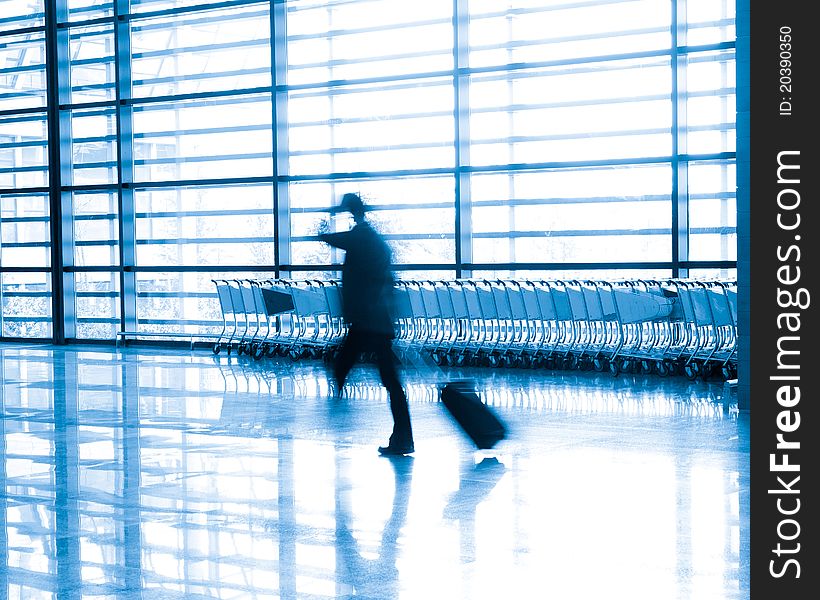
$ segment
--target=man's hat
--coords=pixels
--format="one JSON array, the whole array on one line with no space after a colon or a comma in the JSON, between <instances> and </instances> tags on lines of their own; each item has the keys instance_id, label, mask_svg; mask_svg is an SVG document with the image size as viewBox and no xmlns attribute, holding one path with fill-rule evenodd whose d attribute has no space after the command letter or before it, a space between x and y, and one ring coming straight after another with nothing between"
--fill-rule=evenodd
<instances>
[{"instance_id":1,"label":"man's hat","mask_svg":"<svg viewBox=\"0 0 820 600\"><path fill-rule=\"evenodd\" d=\"M337 207L331 208L331 213L345 212L349 212L354 215L358 214L362 214L369 209L364 204L359 195L354 193L348 193L344 194L340 203Z\"/></svg>"}]
</instances>

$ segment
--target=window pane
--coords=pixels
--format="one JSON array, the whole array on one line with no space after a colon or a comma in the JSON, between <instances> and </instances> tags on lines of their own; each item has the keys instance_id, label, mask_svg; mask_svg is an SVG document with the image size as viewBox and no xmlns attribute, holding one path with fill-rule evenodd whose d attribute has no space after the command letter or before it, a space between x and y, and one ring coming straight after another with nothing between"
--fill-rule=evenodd
<instances>
[{"instance_id":1,"label":"window pane","mask_svg":"<svg viewBox=\"0 0 820 600\"><path fill-rule=\"evenodd\" d=\"M120 308L119 274L112 272L77 272L75 276L75 289L77 324L77 339L114 339L119 328Z\"/></svg>"},{"instance_id":2,"label":"window pane","mask_svg":"<svg viewBox=\"0 0 820 600\"><path fill-rule=\"evenodd\" d=\"M588 3L570 3L565 0L515 0L503 4L490 0L469 0L470 19L469 23L470 67L504 64L578 59L610 54L620 54L671 48L671 3L652 0Z\"/></svg>"},{"instance_id":3,"label":"window pane","mask_svg":"<svg viewBox=\"0 0 820 600\"><path fill-rule=\"evenodd\" d=\"M689 205L689 251L691 260L737 260L737 240L736 171L734 162L715 161L690 164L688 173Z\"/></svg>"},{"instance_id":4,"label":"window pane","mask_svg":"<svg viewBox=\"0 0 820 600\"><path fill-rule=\"evenodd\" d=\"M45 45L44 32L35 32L5 37L0 45L0 111L21 109L46 106Z\"/></svg>"},{"instance_id":5,"label":"window pane","mask_svg":"<svg viewBox=\"0 0 820 600\"><path fill-rule=\"evenodd\" d=\"M254 4L249 6L218 10L200 11L133 21L131 26L133 97L144 97L271 86L270 18L268 4Z\"/></svg>"},{"instance_id":6,"label":"window pane","mask_svg":"<svg viewBox=\"0 0 820 600\"><path fill-rule=\"evenodd\" d=\"M472 211L473 263L553 262L608 262L661 261L671 259L671 166L663 165L488 174L472 176L473 203Z\"/></svg>"},{"instance_id":7,"label":"window pane","mask_svg":"<svg viewBox=\"0 0 820 600\"><path fill-rule=\"evenodd\" d=\"M135 107L133 114L134 144L134 176L136 181L157 181L262 176L271 176L273 172L271 114L270 94L156 104Z\"/></svg>"},{"instance_id":8,"label":"window pane","mask_svg":"<svg viewBox=\"0 0 820 600\"><path fill-rule=\"evenodd\" d=\"M670 155L672 148L672 106L668 58L646 61L627 61L559 67L543 70L473 76L470 81L470 160L473 165L582 161Z\"/></svg>"},{"instance_id":9,"label":"window pane","mask_svg":"<svg viewBox=\"0 0 820 600\"><path fill-rule=\"evenodd\" d=\"M43 0L0 0L0 32L32 27L44 26L44 4Z\"/></svg>"},{"instance_id":10,"label":"window pane","mask_svg":"<svg viewBox=\"0 0 820 600\"><path fill-rule=\"evenodd\" d=\"M289 2L287 17L288 45L288 81L290 85L370 77L396 77L412 73L426 73L452 69L453 59L452 3L438 0L418 0L412 3L401 0L367 0L367 1L320 4Z\"/></svg>"},{"instance_id":11,"label":"window pane","mask_svg":"<svg viewBox=\"0 0 820 600\"><path fill-rule=\"evenodd\" d=\"M69 22L76 22L113 15L113 0L67 0L67 5L69 12Z\"/></svg>"},{"instance_id":12,"label":"window pane","mask_svg":"<svg viewBox=\"0 0 820 600\"><path fill-rule=\"evenodd\" d=\"M95 102L115 99L114 30L112 24L92 27L79 27L70 29L69 51L71 88L71 103Z\"/></svg>"},{"instance_id":13,"label":"window pane","mask_svg":"<svg viewBox=\"0 0 820 600\"><path fill-rule=\"evenodd\" d=\"M45 272L37 273L16 272L12 273L0 273L0 298L2 298L2 336L26 338L47 338L52 335L51 310L51 275Z\"/></svg>"},{"instance_id":14,"label":"window pane","mask_svg":"<svg viewBox=\"0 0 820 600\"><path fill-rule=\"evenodd\" d=\"M0 223L0 266L9 267L49 267L51 262L50 249L50 234L48 194L12 195L0 195L0 208L2 216Z\"/></svg>"},{"instance_id":15,"label":"window pane","mask_svg":"<svg viewBox=\"0 0 820 600\"><path fill-rule=\"evenodd\" d=\"M119 264L119 247L118 201L116 192L84 192L72 194L75 246L75 266L113 266Z\"/></svg>"},{"instance_id":16,"label":"window pane","mask_svg":"<svg viewBox=\"0 0 820 600\"><path fill-rule=\"evenodd\" d=\"M250 185L246 186L167 188L135 191L136 206L137 262L140 266L265 265L274 265L273 192L270 185Z\"/></svg>"},{"instance_id":17,"label":"window pane","mask_svg":"<svg viewBox=\"0 0 820 600\"><path fill-rule=\"evenodd\" d=\"M219 333L224 323L213 279L248 279L263 280L272 277L271 273L250 271L223 273L215 272L137 273L137 311L139 331L174 332L184 331L189 332Z\"/></svg>"},{"instance_id":18,"label":"window pane","mask_svg":"<svg viewBox=\"0 0 820 600\"><path fill-rule=\"evenodd\" d=\"M81 185L115 183L117 179L116 113L114 109L102 109L78 110L71 112L72 148L72 176L74 185Z\"/></svg>"},{"instance_id":19,"label":"window pane","mask_svg":"<svg viewBox=\"0 0 820 600\"><path fill-rule=\"evenodd\" d=\"M686 10L686 43L691 46L718 43L735 40L736 35L735 26L736 5L734 0L686 0L685 4Z\"/></svg>"},{"instance_id":20,"label":"window pane","mask_svg":"<svg viewBox=\"0 0 820 600\"><path fill-rule=\"evenodd\" d=\"M291 184L289 192L292 209L291 224L292 264L341 264L344 254L317 240L315 236L319 221L329 219L328 208L337 204L344 193L350 192L359 193L371 210L366 217L385 236L393 252L393 261L395 265L409 264L452 263L455 259L455 239L454 177L404 177L326 182L307 182ZM337 218L329 221L339 230L347 230L352 224Z\"/></svg>"},{"instance_id":21,"label":"window pane","mask_svg":"<svg viewBox=\"0 0 820 600\"><path fill-rule=\"evenodd\" d=\"M289 165L291 175L447 167L454 165L453 92L451 78L420 82L416 81L386 86L360 86L291 92L288 103L289 119Z\"/></svg>"},{"instance_id":22,"label":"window pane","mask_svg":"<svg viewBox=\"0 0 820 600\"><path fill-rule=\"evenodd\" d=\"M687 153L692 154L734 152L736 147L736 133L735 56L733 51L719 53L701 53L688 56L684 74L686 81L686 127Z\"/></svg>"},{"instance_id":23,"label":"window pane","mask_svg":"<svg viewBox=\"0 0 820 600\"><path fill-rule=\"evenodd\" d=\"M47 168L47 122L45 114L29 114L21 116L0 117L0 189L21 189L29 187L43 187L48 185Z\"/></svg>"}]
</instances>

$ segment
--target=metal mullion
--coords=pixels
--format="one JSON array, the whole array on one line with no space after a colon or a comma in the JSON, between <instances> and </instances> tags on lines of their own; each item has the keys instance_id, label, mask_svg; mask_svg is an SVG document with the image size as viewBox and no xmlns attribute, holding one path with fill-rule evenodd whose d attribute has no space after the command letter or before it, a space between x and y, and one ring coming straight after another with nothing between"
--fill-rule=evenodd
<instances>
[{"instance_id":1,"label":"metal mullion","mask_svg":"<svg viewBox=\"0 0 820 600\"><path fill-rule=\"evenodd\" d=\"M49 187L33 187L31 188L0 188L0 195L14 195L18 196L31 195L47 195L49 191Z\"/></svg>"},{"instance_id":2,"label":"metal mullion","mask_svg":"<svg viewBox=\"0 0 820 600\"><path fill-rule=\"evenodd\" d=\"M130 54L130 25L127 17L129 9L129 0L114 0L115 29L114 27L115 51L116 112L118 196L119 228L120 325L122 331L136 331L137 326L136 281L136 274L133 269L136 264L136 232L134 190L130 184L133 180L133 131L132 108L128 101L132 96Z\"/></svg>"},{"instance_id":3,"label":"metal mullion","mask_svg":"<svg viewBox=\"0 0 820 600\"><path fill-rule=\"evenodd\" d=\"M236 97L240 99L239 102L243 101L253 101L252 99L243 97L270 93L271 89L269 85L260 87L197 92L156 96L134 97L120 99L120 103L126 105L148 105L175 102L180 102L188 100L200 100L209 101L214 98L231 97ZM192 103L187 106L196 106ZM229 104L232 102L225 102Z\"/></svg>"},{"instance_id":4,"label":"metal mullion","mask_svg":"<svg viewBox=\"0 0 820 600\"><path fill-rule=\"evenodd\" d=\"M92 109L111 109L116 107L116 100L101 100L103 101L88 102L73 104L75 103L69 103L61 104L60 109L63 110L82 110L85 112L85 116L93 116L104 115L108 112L106 110L94 111Z\"/></svg>"},{"instance_id":5,"label":"metal mullion","mask_svg":"<svg viewBox=\"0 0 820 600\"><path fill-rule=\"evenodd\" d=\"M366 93L374 91L393 91L405 89L418 89L417 79L422 78L435 79L429 86L447 86L452 79L452 71L439 72L424 74L418 77L412 74L402 77L391 77L375 83L386 83L376 88L368 88L356 87L362 84L370 84L374 81L361 79L348 80L352 83L344 83L344 80L333 80L325 81L314 84L301 84L286 86L288 92L295 98L330 97L349 94ZM452 111L446 111L448 115Z\"/></svg>"},{"instance_id":6,"label":"metal mullion","mask_svg":"<svg viewBox=\"0 0 820 600\"><path fill-rule=\"evenodd\" d=\"M36 25L12 30L0 31L0 39L6 37L10 37L23 35L31 33L39 33L44 31L45 27L42 25Z\"/></svg>"},{"instance_id":7,"label":"metal mullion","mask_svg":"<svg viewBox=\"0 0 820 600\"><path fill-rule=\"evenodd\" d=\"M12 67L4 68L0 68L0 75L11 75L28 72L35 71L39 71L43 69L43 65L39 64L33 64L31 65L24 65ZM21 96L26 94L20 94Z\"/></svg>"},{"instance_id":8,"label":"metal mullion","mask_svg":"<svg viewBox=\"0 0 820 600\"><path fill-rule=\"evenodd\" d=\"M64 183L71 184L71 163L70 114L60 110L60 104L70 93L68 81L61 85L61 81L68 78L69 71L68 52L68 32L58 29L57 25L67 13L66 0L46 0L44 5L46 20L45 38L46 52L46 84L48 147L48 165L50 209L50 239L52 302L52 339L55 344L64 344L74 333L74 275L64 270L64 266L73 264L73 231L71 219L71 194L63 189Z\"/></svg>"},{"instance_id":9,"label":"metal mullion","mask_svg":"<svg viewBox=\"0 0 820 600\"><path fill-rule=\"evenodd\" d=\"M290 263L291 257L289 183L287 178L289 174L288 102L287 79L287 8L285 0L271 0L270 17L271 61L273 93L272 111L273 145L273 183L274 243L274 257L275 277L280 277L281 265Z\"/></svg>"},{"instance_id":10,"label":"metal mullion","mask_svg":"<svg viewBox=\"0 0 820 600\"><path fill-rule=\"evenodd\" d=\"M381 83L404 82L409 82L421 79L428 79L447 78L452 77L453 70L440 70L416 73L367 77L347 79L337 79L320 81L289 85L281 84L286 91L310 90L328 88L351 88L354 86L361 86Z\"/></svg>"},{"instance_id":11,"label":"metal mullion","mask_svg":"<svg viewBox=\"0 0 820 600\"><path fill-rule=\"evenodd\" d=\"M689 260L688 243L689 230L688 213L688 161L681 159L687 150L686 139L686 65L687 55L679 52L679 46L686 43L686 0L674 0L672 8L672 22L671 26L672 42L671 54L672 98L672 226L672 249L673 277L688 277L688 269L681 266Z\"/></svg>"},{"instance_id":12,"label":"metal mullion","mask_svg":"<svg viewBox=\"0 0 820 600\"><path fill-rule=\"evenodd\" d=\"M455 272L456 278L469 277L471 272L464 270L464 265L472 262L471 191L471 174L462 167L470 166L469 103L469 55L468 26L469 16L467 0L453 0L453 73L454 105L455 183L454 214Z\"/></svg>"},{"instance_id":13,"label":"metal mullion","mask_svg":"<svg viewBox=\"0 0 820 600\"><path fill-rule=\"evenodd\" d=\"M0 118L9 117L16 117L22 115L34 115L38 114L47 115L48 107L31 107L29 108L0 110ZM22 118L18 119L10 119L11 122L24 122L38 119L31 117L27 119Z\"/></svg>"},{"instance_id":14,"label":"metal mullion","mask_svg":"<svg viewBox=\"0 0 820 600\"><path fill-rule=\"evenodd\" d=\"M241 7L264 3L269 0L227 0L222 2L205 3L195 5L169 8L143 12L133 12L129 11L128 3L123 2L119 12L123 20L150 19L167 16L174 16L198 12L206 10L211 11L223 9ZM117 6L122 0L115 0L115 14L117 14Z\"/></svg>"},{"instance_id":15,"label":"metal mullion","mask_svg":"<svg viewBox=\"0 0 820 600\"><path fill-rule=\"evenodd\" d=\"M51 273L51 267L30 267L4 266L0 268L0 273L10 272L11 273Z\"/></svg>"}]
</instances>

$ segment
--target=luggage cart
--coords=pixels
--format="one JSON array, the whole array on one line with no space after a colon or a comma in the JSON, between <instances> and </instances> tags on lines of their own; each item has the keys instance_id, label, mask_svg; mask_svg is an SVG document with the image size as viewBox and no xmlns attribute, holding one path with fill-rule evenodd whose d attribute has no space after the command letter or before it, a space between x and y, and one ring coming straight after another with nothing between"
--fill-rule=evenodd
<instances>
[{"instance_id":1,"label":"luggage cart","mask_svg":"<svg viewBox=\"0 0 820 600\"><path fill-rule=\"evenodd\" d=\"M699 377L705 380L720 368L725 379L734 379L733 360L736 355L737 332L736 327L736 313L733 312L726 285L720 282L711 282L695 281L687 288L690 296L696 343L692 352L684 365L684 372L688 378L695 379Z\"/></svg>"},{"instance_id":2,"label":"luggage cart","mask_svg":"<svg viewBox=\"0 0 820 600\"><path fill-rule=\"evenodd\" d=\"M677 280L630 280L626 281L568 280L463 279L459 280L405 280L395 283L396 353L428 353L437 365L583 369L665 375L682 372L689 377L708 376L719 369L727 379L736 375L737 349L737 282ZM216 355L223 350L251 355L257 360L265 356L332 359L346 333L340 285L337 280L242 280L214 279L224 325L213 350Z\"/></svg>"},{"instance_id":3,"label":"luggage cart","mask_svg":"<svg viewBox=\"0 0 820 600\"><path fill-rule=\"evenodd\" d=\"M257 282L258 291L262 298L268 323L266 334L259 342L253 356L256 360L265 357L272 358L286 355L287 347L292 343L295 333L292 313L294 309L293 300L289 283L285 280L262 280Z\"/></svg>"},{"instance_id":4,"label":"luggage cart","mask_svg":"<svg viewBox=\"0 0 820 600\"><path fill-rule=\"evenodd\" d=\"M455 305L453 301L451 290L446 281L431 282L433 287L438 305L440 321L440 334L436 342L430 350L432 359L436 365L450 364L450 353L453 345L458 338L459 328L459 318L456 313Z\"/></svg>"},{"instance_id":5,"label":"luggage cart","mask_svg":"<svg viewBox=\"0 0 820 600\"><path fill-rule=\"evenodd\" d=\"M648 357L659 360L663 357L662 353L655 355L650 353L656 341L647 331L653 321L667 319L672 309L673 301L661 295L647 293L645 290L637 289L629 282L621 282L609 289L620 330L618 342L607 360L611 372L614 376L621 372L633 373L637 371L640 359Z\"/></svg>"},{"instance_id":6,"label":"luggage cart","mask_svg":"<svg viewBox=\"0 0 820 600\"><path fill-rule=\"evenodd\" d=\"M234 338L237 334L239 326L237 314L233 304L233 295L231 291L232 284L230 280L220 279L211 279L215 286L223 320L223 327L216 342L214 344L212 349L214 354L217 355L224 349L229 356L233 348Z\"/></svg>"},{"instance_id":7,"label":"luggage cart","mask_svg":"<svg viewBox=\"0 0 820 600\"><path fill-rule=\"evenodd\" d=\"M526 308L524 293L521 282L514 280L499 280L498 284L503 287L506 297L506 302L509 309L511 332L510 342L507 348L505 359L505 363L516 368L521 368L529 365L526 355L527 350L532 347L534 340L534 331Z\"/></svg>"}]
</instances>

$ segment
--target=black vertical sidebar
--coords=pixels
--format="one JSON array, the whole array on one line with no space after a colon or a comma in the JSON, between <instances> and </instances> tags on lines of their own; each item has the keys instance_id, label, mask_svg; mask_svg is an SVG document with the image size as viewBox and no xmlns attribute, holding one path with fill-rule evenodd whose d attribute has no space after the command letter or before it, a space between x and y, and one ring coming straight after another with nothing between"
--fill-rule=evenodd
<instances>
[{"instance_id":1,"label":"black vertical sidebar","mask_svg":"<svg viewBox=\"0 0 820 600\"><path fill-rule=\"evenodd\" d=\"M816 500L817 412L814 345L817 339L817 263L816 240L820 220L814 207L817 202L816 98L812 90L817 68L817 30L806 2L775 2L759 0L750 3L750 70L751 76L749 202L750 229L749 304L751 326L747 336L750 354L749 383L749 409L751 428L751 588L753 600L776 598L795 600L815 598L819 588L815 557L819 537L813 524Z\"/></svg>"}]
</instances>

